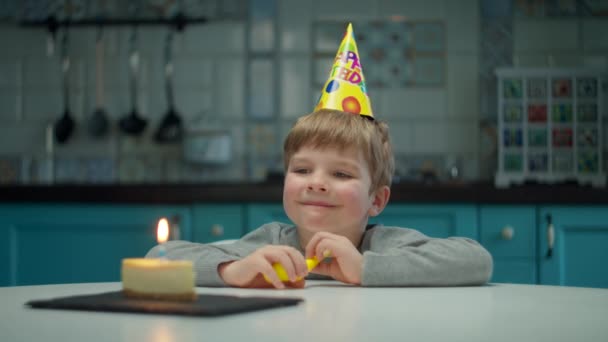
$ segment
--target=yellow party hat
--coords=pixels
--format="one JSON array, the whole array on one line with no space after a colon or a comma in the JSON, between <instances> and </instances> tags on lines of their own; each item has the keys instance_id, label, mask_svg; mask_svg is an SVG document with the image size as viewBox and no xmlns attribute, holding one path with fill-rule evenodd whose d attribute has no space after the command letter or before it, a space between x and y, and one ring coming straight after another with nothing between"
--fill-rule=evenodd
<instances>
[{"instance_id":1,"label":"yellow party hat","mask_svg":"<svg viewBox=\"0 0 608 342\"><path fill-rule=\"evenodd\" d=\"M366 87L358 50L351 23L349 23L347 29L337 52L329 77L324 86L315 110L323 108L338 110L354 114L359 114L368 118L373 119L373 115Z\"/></svg>"}]
</instances>

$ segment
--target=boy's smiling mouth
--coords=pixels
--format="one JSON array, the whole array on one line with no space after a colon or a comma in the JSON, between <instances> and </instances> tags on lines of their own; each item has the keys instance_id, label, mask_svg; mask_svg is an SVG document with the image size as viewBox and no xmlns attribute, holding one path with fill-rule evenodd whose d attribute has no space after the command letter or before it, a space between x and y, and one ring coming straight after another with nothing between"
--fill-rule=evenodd
<instances>
[{"instance_id":1,"label":"boy's smiling mouth","mask_svg":"<svg viewBox=\"0 0 608 342\"><path fill-rule=\"evenodd\" d=\"M305 206L310 206L319 207L332 208L337 206L326 202L320 201L303 201L299 203Z\"/></svg>"}]
</instances>

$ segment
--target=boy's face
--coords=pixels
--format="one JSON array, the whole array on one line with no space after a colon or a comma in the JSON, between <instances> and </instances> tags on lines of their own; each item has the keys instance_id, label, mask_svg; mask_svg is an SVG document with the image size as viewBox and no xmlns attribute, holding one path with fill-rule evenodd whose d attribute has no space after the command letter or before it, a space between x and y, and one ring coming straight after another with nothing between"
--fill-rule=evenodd
<instances>
[{"instance_id":1,"label":"boy's face","mask_svg":"<svg viewBox=\"0 0 608 342\"><path fill-rule=\"evenodd\" d=\"M361 152L353 148L342 150L334 148L315 149L310 147L304 146L294 154L289 162L284 185L283 202L286 213L296 226L303 228L311 232L324 231L339 234L351 234L357 231L363 231L370 214L374 214L374 194L370 194L371 179L367 164Z\"/></svg>"}]
</instances>

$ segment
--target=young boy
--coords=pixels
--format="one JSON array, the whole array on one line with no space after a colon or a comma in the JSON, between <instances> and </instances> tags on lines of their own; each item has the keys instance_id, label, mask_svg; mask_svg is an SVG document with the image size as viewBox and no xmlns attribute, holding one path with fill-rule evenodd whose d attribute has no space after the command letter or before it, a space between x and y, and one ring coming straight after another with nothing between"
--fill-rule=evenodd
<instances>
[{"instance_id":1,"label":"young boy","mask_svg":"<svg viewBox=\"0 0 608 342\"><path fill-rule=\"evenodd\" d=\"M284 144L285 173L283 203L286 213L294 225L274 222L266 224L233 243L219 245L172 241L167 243L167 257L193 260L196 271L196 283L200 286L272 287L304 287L304 279L331 279L362 286L447 286L484 284L489 280L492 270L492 259L489 253L474 240L463 238L436 239L428 237L417 231L405 228L368 225L368 217L379 215L388 203L394 163L387 125L373 118L367 96L350 24L332 70L349 69L335 73L326 84L316 111L299 119L289 133ZM273 267L277 263L283 267L290 279L282 283ZM309 272L305 258L324 260ZM156 246L146 256L154 257L158 254Z\"/></svg>"}]
</instances>

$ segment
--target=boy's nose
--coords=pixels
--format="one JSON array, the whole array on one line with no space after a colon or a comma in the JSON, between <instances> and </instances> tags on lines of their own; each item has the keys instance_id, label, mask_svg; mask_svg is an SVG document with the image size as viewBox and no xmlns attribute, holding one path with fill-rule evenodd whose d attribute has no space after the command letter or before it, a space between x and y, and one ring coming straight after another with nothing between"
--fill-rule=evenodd
<instances>
[{"instance_id":1,"label":"boy's nose","mask_svg":"<svg viewBox=\"0 0 608 342\"><path fill-rule=\"evenodd\" d=\"M325 183L318 177L313 177L315 178L311 179L308 185L308 190L311 191L321 192L325 192L327 191L327 187Z\"/></svg>"}]
</instances>

